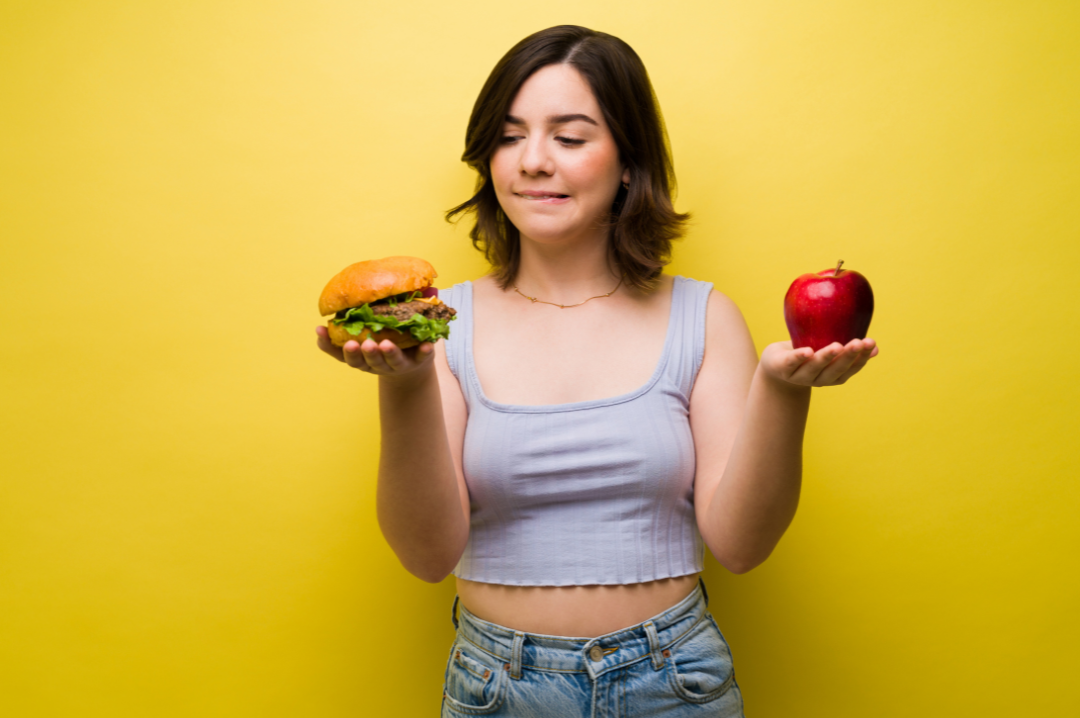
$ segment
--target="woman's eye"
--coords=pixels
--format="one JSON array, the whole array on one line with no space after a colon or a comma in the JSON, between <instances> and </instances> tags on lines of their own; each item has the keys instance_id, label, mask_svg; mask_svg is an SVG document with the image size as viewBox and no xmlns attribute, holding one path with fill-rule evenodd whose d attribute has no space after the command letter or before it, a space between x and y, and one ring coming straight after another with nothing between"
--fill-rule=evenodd
<instances>
[{"instance_id":1,"label":"woman's eye","mask_svg":"<svg viewBox=\"0 0 1080 718\"><path fill-rule=\"evenodd\" d=\"M576 139L564 137L556 137L556 140L564 145L569 146L576 146L583 145L586 141L582 139Z\"/></svg>"},{"instance_id":2,"label":"woman's eye","mask_svg":"<svg viewBox=\"0 0 1080 718\"><path fill-rule=\"evenodd\" d=\"M511 144L522 138L519 136L504 136L500 139L502 144Z\"/></svg>"}]
</instances>

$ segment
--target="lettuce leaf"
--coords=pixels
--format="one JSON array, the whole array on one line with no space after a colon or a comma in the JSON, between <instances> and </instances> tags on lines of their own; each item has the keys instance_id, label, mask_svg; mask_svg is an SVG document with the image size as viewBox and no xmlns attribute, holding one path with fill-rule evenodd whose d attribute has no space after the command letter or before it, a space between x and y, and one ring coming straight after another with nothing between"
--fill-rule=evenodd
<instances>
[{"instance_id":1,"label":"lettuce leaf","mask_svg":"<svg viewBox=\"0 0 1080 718\"><path fill-rule=\"evenodd\" d=\"M403 293L386 298L385 301L392 306L397 306L398 303L406 303L422 296L423 292L418 290L416 291Z\"/></svg>"},{"instance_id":2,"label":"lettuce leaf","mask_svg":"<svg viewBox=\"0 0 1080 718\"><path fill-rule=\"evenodd\" d=\"M343 316L332 319L332 323L343 326L348 333L358 337L366 328L375 333L387 328L410 334L419 342L434 342L441 338L449 338L449 321L457 318L443 319L430 319L418 313L413 315L406 320L400 321L389 315L375 315L368 303L361 306L348 309Z\"/></svg>"}]
</instances>

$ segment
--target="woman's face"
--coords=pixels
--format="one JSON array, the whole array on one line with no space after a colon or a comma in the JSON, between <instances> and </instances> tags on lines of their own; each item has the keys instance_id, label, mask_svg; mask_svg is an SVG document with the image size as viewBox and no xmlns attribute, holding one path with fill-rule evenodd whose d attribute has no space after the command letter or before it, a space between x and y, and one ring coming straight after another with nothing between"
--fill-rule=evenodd
<instances>
[{"instance_id":1,"label":"woman's face","mask_svg":"<svg viewBox=\"0 0 1080 718\"><path fill-rule=\"evenodd\" d=\"M607 236L600 224L607 218L621 182L629 182L629 172L621 164L617 148L589 85L576 69L567 64L544 66L527 79L512 102L503 130L502 140L490 163L490 171L498 201L507 216L525 238L544 243L562 243L590 236Z\"/></svg>"}]
</instances>

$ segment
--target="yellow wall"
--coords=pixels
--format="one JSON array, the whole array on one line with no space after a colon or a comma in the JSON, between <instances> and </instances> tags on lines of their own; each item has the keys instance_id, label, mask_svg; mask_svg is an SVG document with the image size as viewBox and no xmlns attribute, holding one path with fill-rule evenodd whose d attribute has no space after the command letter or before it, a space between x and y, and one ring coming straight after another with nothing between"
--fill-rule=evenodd
<instances>
[{"instance_id":1,"label":"yellow wall","mask_svg":"<svg viewBox=\"0 0 1080 718\"><path fill-rule=\"evenodd\" d=\"M759 346L785 338L780 302L792 278L844 260L872 281L879 306L871 329L884 351L863 377L814 396L801 513L771 561L744 577L707 569L714 610L732 645L751 716L1075 716L1080 700L1065 684L1077 666L1078 616L1077 287L1080 231L1080 14L1076 2L774 2L580 3L564 14L534 3L184 2L7 3L0 6L0 713L9 716L430 716L437 712L453 587L426 585L400 569L374 525L373 490L377 428L373 381L339 366L314 350L315 300L325 281L348 262L393 253L424 255L440 269L444 286L484 271L462 228L443 224L440 212L467 197L473 180L458 160L470 105L492 64L518 38L546 26L572 21L612 32L631 42L648 64L669 125L681 187L678 206L696 213L694 229L679 249L673 271L713 281L742 306Z\"/></svg>"}]
</instances>

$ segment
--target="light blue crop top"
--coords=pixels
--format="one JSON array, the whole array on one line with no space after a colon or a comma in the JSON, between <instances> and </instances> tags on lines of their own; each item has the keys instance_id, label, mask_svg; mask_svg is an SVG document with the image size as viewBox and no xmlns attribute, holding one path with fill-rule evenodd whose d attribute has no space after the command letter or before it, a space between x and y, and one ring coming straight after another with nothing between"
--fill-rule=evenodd
<instances>
[{"instance_id":1,"label":"light blue crop top","mask_svg":"<svg viewBox=\"0 0 1080 718\"><path fill-rule=\"evenodd\" d=\"M670 319L662 355L650 379L635 391L610 398L555 405L528 406L496 403L484 396L472 359L472 284L466 281L441 292L440 298L458 311L446 348L449 365L460 384L468 410L462 463L470 497L471 523L467 545L453 575L469 580L510 585L566 585L631 584L701 572L705 554L694 511L695 451L689 423L689 397L704 355L706 305L713 285L677 276L674 281Z\"/></svg>"}]
</instances>

